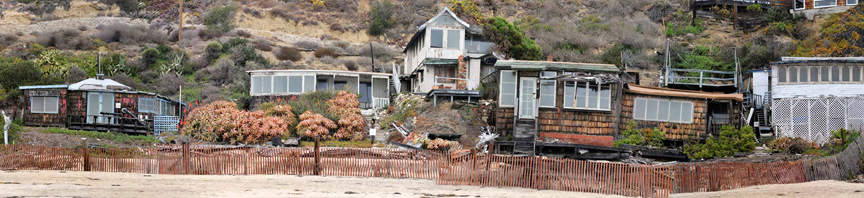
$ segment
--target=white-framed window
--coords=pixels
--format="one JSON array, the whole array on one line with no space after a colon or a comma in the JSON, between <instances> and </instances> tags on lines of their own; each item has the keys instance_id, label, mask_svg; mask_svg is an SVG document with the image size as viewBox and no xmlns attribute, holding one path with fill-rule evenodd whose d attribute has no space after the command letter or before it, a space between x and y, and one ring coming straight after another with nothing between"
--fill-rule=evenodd
<instances>
[{"instance_id":1,"label":"white-framed window","mask_svg":"<svg viewBox=\"0 0 864 198\"><path fill-rule=\"evenodd\" d=\"M683 101L660 99L638 97L634 99L633 118L637 120L682 123L688 124L692 123L693 117L693 103L689 101Z\"/></svg>"},{"instance_id":2,"label":"white-framed window","mask_svg":"<svg viewBox=\"0 0 864 198\"><path fill-rule=\"evenodd\" d=\"M837 4L837 0L814 0L814 7L816 8L827 7L836 6Z\"/></svg>"},{"instance_id":3,"label":"white-framed window","mask_svg":"<svg viewBox=\"0 0 864 198\"><path fill-rule=\"evenodd\" d=\"M303 76L288 76L288 93L302 93L303 91L304 86L303 85Z\"/></svg>"},{"instance_id":4,"label":"white-framed window","mask_svg":"<svg viewBox=\"0 0 864 198\"><path fill-rule=\"evenodd\" d=\"M859 0L846 0L846 5L857 5Z\"/></svg>"},{"instance_id":5,"label":"white-framed window","mask_svg":"<svg viewBox=\"0 0 864 198\"><path fill-rule=\"evenodd\" d=\"M138 106L138 112L157 113L158 113L156 110L157 106L156 101L155 99L149 98L139 97Z\"/></svg>"},{"instance_id":6,"label":"white-framed window","mask_svg":"<svg viewBox=\"0 0 864 198\"><path fill-rule=\"evenodd\" d=\"M59 113L59 96L31 96L30 107L30 113L53 114Z\"/></svg>"},{"instance_id":7,"label":"white-framed window","mask_svg":"<svg viewBox=\"0 0 864 198\"><path fill-rule=\"evenodd\" d=\"M430 47L433 48L443 48L444 46L444 39L443 41L444 30L440 29L431 29L430 32Z\"/></svg>"},{"instance_id":8,"label":"white-framed window","mask_svg":"<svg viewBox=\"0 0 864 198\"><path fill-rule=\"evenodd\" d=\"M611 84L599 84L592 82L565 82L564 108L595 110L611 110ZM570 97L572 93L576 97Z\"/></svg>"},{"instance_id":9,"label":"white-framed window","mask_svg":"<svg viewBox=\"0 0 864 198\"><path fill-rule=\"evenodd\" d=\"M447 44L446 44L448 49L459 49L460 47L460 30L447 30Z\"/></svg>"},{"instance_id":10,"label":"white-framed window","mask_svg":"<svg viewBox=\"0 0 864 198\"><path fill-rule=\"evenodd\" d=\"M805 8L805 0L795 0L795 4L794 6L796 10L806 9Z\"/></svg>"},{"instance_id":11,"label":"white-framed window","mask_svg":"<svg viewBox=\"0 0 864 198\"><path fill-rule=\"evenodd\" d=\"M281 94L300 94L313 91L315 90L316 78L315 74L289 74L285 75L278 75L272 76L268 75L252 76L251 93L262 94L268 94L272 93Z\"/></svg>"},{"instance_id":12,"label":"white-framed window","mask_svg":"<svg viewBox=\"0 0 864 198\"><path fill-rule=\"evenodd\" d=\"M252 79L252 83L251 87L252 89L252 93L272 93L272 76L268 76L264 75L266 76L253 76Z\"/></svg>"},{"instance_id":13,"label":"white-framed window","mask_svg":"<svg viewBox=\"0 0 864 198\"><path fill-rule=\"evenodd\" d=\"M499 103L499 107L515 107L517 90L517 79L518 75L516 71L508 70L501 70L500 73Z\"/></svg>"},{"instance_id":14,"label":"white-framed window","mask_svg":"<svg viewBox=\"0 0 864 198\"><path fill-rule=\"evenodd\" d=\"M788 67L777 67L777 79L780 84L802 84L825 83L858 83L862 82L862 70L861 66L792 66Z\"/></svg>"},{"instance_id":15,"label":"white-framed window","mask_svg":"<svg viewBox=\"0 0 864 198\"><path fill-rule=\"evenodd\" d=\"M556 107L556 97L557 81L553 78L557 76L557 72L551 71L545 71L541 73L541 77L539 89L540 89L540 96L539 107L552 107L552 108ZM547 79L552 78L554 79Z\"/></svg>"},{"instance_id":16,"label":"white-framed window","mask_svg":"<svg viewBox=\"0 0 864 198\"><path fill-rule=\"evenodd\" d=\"M288 93L288 76L274 76L273 79L273 93Z\"/></svg>"}]
</instances>

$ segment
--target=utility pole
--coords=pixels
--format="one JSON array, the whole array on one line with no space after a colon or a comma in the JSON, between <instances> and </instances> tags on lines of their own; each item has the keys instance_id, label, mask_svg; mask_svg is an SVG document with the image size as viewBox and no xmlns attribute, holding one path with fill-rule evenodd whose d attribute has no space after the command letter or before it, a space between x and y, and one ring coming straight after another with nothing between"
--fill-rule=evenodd
<instances>
[{"instance_id":1,"label":"utility pole","mask_svg":"<svg viewBox=\"0 0 864 198\"><path fill-rule=\"evenodd\" d=\"M370 47L370 56L372 60L372 70L374 73L375 69L374 64L375 64L374 59L375 59L374 54L374 48L372 43L371 42L369 43Z\"/></svg>"},{"instance_id":2,"label":"utility pole","mask_svg":"<svg viewBox=\"0 0 864 198\"><path fill-rule=\"evenodd\" d=\"M178 34L178 42L179 44L182 40L182 36L183 20L183 0L179 0L179 4L178 7L179 11L178 18L179 23Z\"/></svg>"}]
</instances>

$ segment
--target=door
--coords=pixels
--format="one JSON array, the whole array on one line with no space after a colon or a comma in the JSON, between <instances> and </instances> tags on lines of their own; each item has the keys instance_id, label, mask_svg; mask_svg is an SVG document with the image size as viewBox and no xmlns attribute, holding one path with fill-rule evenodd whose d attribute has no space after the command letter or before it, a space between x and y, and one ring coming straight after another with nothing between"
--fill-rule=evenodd
<instances>
[{"instance_id":1,"label":"door","mask_svg":"<svg viewBox=\"0 0 864 198\"><path fill-rule=\"evenodd\" d=\"M114 113L114 97L113 93L88 92L87 99L87 123L91 124L96 123L111 123L111 117L106 116L113 116L110 113ZM110 114L101 114L103 113L108 113Z\"/></svg>"},{"instance_id":2,"label":"door","mask_svg":"<svg viewBox=\"0 0 864 198\"><path fill-rule=\"evenodd\" d=\"M537 83L537 79L532 77L520 77L519 102L519 119L534 119L537 109L535 99L536 101Z\"/></svg>"}]
</instances>

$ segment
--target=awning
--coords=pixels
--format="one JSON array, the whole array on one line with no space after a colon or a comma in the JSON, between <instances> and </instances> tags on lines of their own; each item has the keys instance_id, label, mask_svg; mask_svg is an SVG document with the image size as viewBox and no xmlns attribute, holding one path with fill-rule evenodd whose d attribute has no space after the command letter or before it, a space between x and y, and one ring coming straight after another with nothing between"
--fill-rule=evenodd
<instances>
[{"instance_id":1,"label":"awning","mask_svg":"<svg viewBox=\"0 0 864 198\"><path fill-rule=\"evenodd\" d=\"M627 92L647 95L662 96L684 97L689 98L707 99L718 100L730 100L743 101L743 94L730 94L718 93L695 91L674 89L655 87L644 86L640 85L628 84L628 89L624 90Z\"/></svg>"}]
</instances>

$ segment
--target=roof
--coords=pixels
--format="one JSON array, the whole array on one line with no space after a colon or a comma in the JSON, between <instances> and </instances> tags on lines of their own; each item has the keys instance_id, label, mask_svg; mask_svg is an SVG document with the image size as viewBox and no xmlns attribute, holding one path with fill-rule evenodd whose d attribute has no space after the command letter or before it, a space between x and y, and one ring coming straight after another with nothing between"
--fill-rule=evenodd
<instances>
[{"instance_id":1,"label":"roof","mask_svg":"<svg viewBox=\"0 0 864 198\"><path fill-rule=\"evenodd\" d=\"M449 7L446 7L441 11L434 17L419 26L417 31L411 38L406 46L403 50L403 53L406 53L408 48L414 44L417 40L423 36L427 26L438 19L439 17L444 15L445 13L448 14L456 20L460 24L464 26L471 32L475 32L477 30L472 30L470 24L464 21L449 9Z\"/></svg>"},{"instance_id":2,"label":"roof","mask_svg":"<svg viewBox=\"0 0 864 198\"><path fill-rule=\"evenodd\" d=\"M781 64L806 63L864 63L864 57L782 57L780 61L771 63L774 65Z\"/></svg>"},{"instance_id":3,"label":"roof","mask_svg":"<svg viewBox=\"0 0 864 198\"><path fill-rule=\"evenodd\" d=\"M625 92L634 93L647 95L662 96L682 97L691 98L705 99L720 100L730 100L743 101L743 94L730 94L707 92L696 91L664 88L645 86L632 84L628 84L628 88Z\"/></svg>"},{"instance_id":4,"label":"roof","mask_svg":"<svg viewBox=\"0 0 864 198\"><path fill-rule=\"evenodd\" d=\"M581 63L561 62L539 61L510 60L500 60L495 63L495 68L502 69L525 70L535 70L540 71L547 70L570 71L582 71L605 72L620 72L617 66L609 64Z\"/></svg>"},{"instance_id":5,"label":"roof","mask_svg":"<svg viewBox=\"0 0 864 198\"><path fill-rule=\"evenodd\" d=\"M305 73L328 74L350 74L361 75L384 76L388 76L393 75L389 73L367 72L348 71L336 70L251 70L246 72L250 74L257 73L269 73L267 72L274 73Z\"/></svg>"},{"instance_id":6,"label":"roof","mask_svg":"<svg viewBox=\"0 0 864 198\"><path fill-rule=\"evenodd\" d=\"M20 91L21 90L34 89L63 89L68 88L68 85L39 85L35 86L19 86Z\"/></svg>"},{"instance_id":7,"label":"roof","mask_svg":"<svg viewBox=\"0 0 864 198\"><path fill-rule=\"evenodd\" d=\"M73 91L78 90L96 90L113 91L117 91L132 90L132 88L110 79L104 79L90 78L85 80L78 82L68 86L68 89Z\"/></svg>"},{"instance_id":8,"label":"roof","mask_svg":"<svg viewBox=\"0 0 864 198\"><path fill-rule=\"evenodd\" d=\"M424 60L424 62L420 65L457 65L458 63L458 59L446 59L432 58L428 58Z\"/></svg>"}]
</instances>

